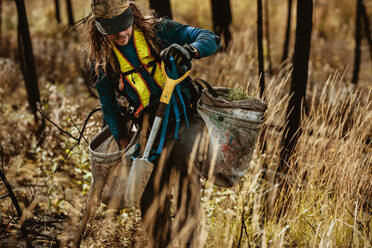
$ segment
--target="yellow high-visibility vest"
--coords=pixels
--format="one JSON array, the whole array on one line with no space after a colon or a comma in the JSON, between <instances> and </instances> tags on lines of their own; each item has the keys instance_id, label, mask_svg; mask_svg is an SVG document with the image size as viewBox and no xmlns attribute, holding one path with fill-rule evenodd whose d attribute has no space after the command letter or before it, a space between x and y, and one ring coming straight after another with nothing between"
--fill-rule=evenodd
<instances>
[{"instance_id":1,"label":"yellow high-visibility vest","mask_svg":"<svg viewBox=\"0 0 372 248\"><path fill-rule=\"evenodd\" d=\"M123 74L130 71L133 71L133 73L124 76L125 79L135 91L139 98L141 103L133 116L138 117L142 110L149 105L151 93L148 86L146 82L139 72L129 61L117 48L113 43L113 49L120 64L121 76L119 87L120 90L124 90ZM152 70L156 63L156 66L153 78L157 85L162 89L163 89L165 82L164 78L161 71L160 63L156 61L154 56L151 53L150 47L147 42L143 33L139 29L134 28L133 35L134 44L136 51L138 57L143 68L151 75ZM152 64L148 64L151 62Z\"/></svg>"}]
</instances>

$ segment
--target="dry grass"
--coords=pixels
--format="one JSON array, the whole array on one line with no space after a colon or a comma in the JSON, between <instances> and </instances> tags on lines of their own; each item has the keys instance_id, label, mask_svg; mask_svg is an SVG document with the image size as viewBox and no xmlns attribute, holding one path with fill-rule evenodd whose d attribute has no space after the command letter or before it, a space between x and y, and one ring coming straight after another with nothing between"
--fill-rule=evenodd
<instances>
[{"instance_id":1,"label":"dry grass","mask_svg":"<svg viewBox=\"0 0 372 248\"><path fill-rule=\"evenodd\" d=\"M350 83L353 54L353 6L350 1L316 1L308 88L302 123L302 132L294 153L288 165L290 169L288 175L281 175L281 180L288 180L290 186L287 192L278 192L279 186L274 180L273 175L277 165L285 111L288 100L290 65L280 69L278 62L280 58L286 11L285 0L271 6L272 59L274 63L275 75L267 75L265 98L269 107L264 125L268 130L266 134L267 150L263 152L258 143L251 164L251 170L236 188L226 189L215 187L203 181L201 217L189 223L183 233L174 233L181 239L196 222L200 223L201 229L197 238L200 247L272 247L372 247L371 218L372 198L372 149L371 145L372 127L371 62L364 52L359 87L352 87ZM20 186L25 183L45 183L47 188L34 189L41 196L34 214L65 213L70 217L65 226L75 225L84 206L85 194L90 185L89 156L85 142L74 151L57 174L52 174L74 141L69 138L62 136L51 126L47 127L44 144L38 147L37 138L30 131L35 129L32 119L26 108L26 96L17 60L15 28L16 22L13 3L7 1L4 8L3 35L0 63L0 125L0 139L8 157L5 168L11 182L23 196L31 197L32 189ZM98 100L89 98L83 81L84 58L80 55L83 48L76 34L62 36L65 25L57 25L53 19L52 5L44 1L27 1L44 110L54 120L65 129L77 134L73 121L80 127L85 115L99 104ZM193 63L193 74L215 85L231 87L242 85L249 95L258 97L258 84L255 31L255 1L244 1L232 0L234 14L232 46L229 50ZM145 247L148 243L137 214L126 209L113 220L107 221L108 230L101 230L105 212L102 208L92 221L82 247ZM172 1L175 19L194 25L211 28L209 2L191 1L185 6L183 1ZM15 214L8 199L1 199L0 204L2 223ZM89 4L85 1L75 1L76 19L86 16ZM87 132L88 139L92 137L100 127L101 118L97 116L89 125ZM68 242L70 233L66 231L55 231L61 240ZM0 197L6 193L0 185ZM288 204L284 211L282 204L285 200ZM368 50L364 43L363 50Z\"/></svg>"}]
</instances>

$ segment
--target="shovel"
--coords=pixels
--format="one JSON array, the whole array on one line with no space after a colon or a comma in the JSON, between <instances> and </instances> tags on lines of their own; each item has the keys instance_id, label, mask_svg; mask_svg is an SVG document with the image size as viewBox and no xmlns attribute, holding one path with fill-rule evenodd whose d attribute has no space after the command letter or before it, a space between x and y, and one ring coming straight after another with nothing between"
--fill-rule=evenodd
<instances>
[{"instance_id":1,"label":"shovel","mask_svg":"<svg viewBox=\"0 0 372 248\"><path fill-rule=\"evenodd\" d=\"M163 60L161 64L161 69L163 76L165 80L165 85L161 95L160 101L152 127L142 158L138 158L134 159L130 173L128 178L126 191L125 194L125 202L127 207L134 207L138 206L145 188L147 184L152 172L154 168L154 164L149 161L150 152L154 143L156 139L157 134L159 130L167 107L171 99L172 94L176 85L181 82L190 74L191 70L186 71L183 76L175 80L168 77ZM171 66L171 73L172 75L176 74L175 70L176 66L173 58L171 56L170 60Z\"/></svg>"}]
</instances>

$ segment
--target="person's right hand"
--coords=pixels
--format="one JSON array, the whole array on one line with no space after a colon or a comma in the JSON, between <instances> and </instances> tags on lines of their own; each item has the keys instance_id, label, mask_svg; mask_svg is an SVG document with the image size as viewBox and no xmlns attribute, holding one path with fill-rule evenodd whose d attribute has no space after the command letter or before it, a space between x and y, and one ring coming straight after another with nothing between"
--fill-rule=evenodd
<instances>
[{"instance_id":1,"label":"person's right hand","mask_svg":"<svg viewBox=\"0 0 372 248\"><path fill-rule=\"evenodd\" d=\"M197 50L193 47L189 45L180 46L180 45L175 43L161 51L160 55L162 59L165 63L169 62L170 57L173 57L177 66L178 67L182 67L189 64L189 63L193 57L197 54Z\"/></svg>"}]
</instances>

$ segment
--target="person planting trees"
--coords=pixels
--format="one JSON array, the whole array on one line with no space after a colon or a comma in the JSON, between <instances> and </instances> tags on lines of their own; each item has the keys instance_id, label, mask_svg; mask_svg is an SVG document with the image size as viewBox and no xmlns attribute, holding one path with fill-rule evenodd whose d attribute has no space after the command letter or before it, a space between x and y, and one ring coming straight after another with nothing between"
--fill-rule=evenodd
<instances>
[{"instance_id":1,"label":"person planting trees","mask_svg":"<svg viewBox=\"0 0 372 248\"><path fill-rule=\"evenodd\" d=\"M216 52L220 44L220 38L210 31L186 25L167 19L156 19L153 14L145 14L134 1L120 0L91 0L92 15L88 20L88 35L89 57L94 75L93 82L98 92L104 118L120 149L124 149L128 145L129 137L126 122L130 119L142 133L147 131L140 129L144 126L148 126L147 121L151 124L155 117L161 95L166 81L161 69L161 63L164 62L169 73L172 69L172 60L177 68L175 73L181 76L191 67L191 60L209 56ZM168 128L163 121L162 130L166 130L167 138L177 137L180 123L187 124L193 117L199 94L190 77L186 77L174 92L170 104L172 110L167 118ZM161 173L161 180L160 185L154 187L154 178L158 171L157 165L165 139L163 131L160 136L156 139L157 151L150 153L152 161L155 166L141 199L140 206L142 217L146 215L155 198L169 182L170 168L166 166ZM157 206L152 221L151 227L147 229L156 247L166 247L170 239L170 204L168 200L163 206ZM182 181L187 175L187 168L179 168Z\"/></svg>"}]
</instances>

